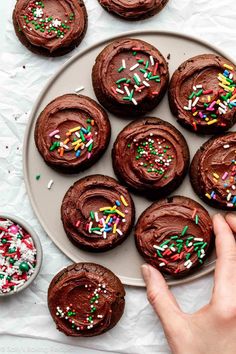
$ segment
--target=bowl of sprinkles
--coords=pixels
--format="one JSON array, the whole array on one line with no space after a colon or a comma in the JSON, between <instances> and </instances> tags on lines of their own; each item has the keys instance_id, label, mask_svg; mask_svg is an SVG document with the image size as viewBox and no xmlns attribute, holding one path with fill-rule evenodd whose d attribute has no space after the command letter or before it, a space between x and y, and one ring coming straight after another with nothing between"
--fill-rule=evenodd
<instances>
[{"instance_id":1,"label":"bowl of sprinkles","mask_svg":"<svg viewBox=\"0 0 236 354\"><path fill-rule=\"evenodd\" d=\"M23 220L17 217L5 214L0 214L0 295L1 297L15 294L27 288L33 281L39 273L42 261L42 248L38 237L32 228Z\"/></svg>"}]
</instances>

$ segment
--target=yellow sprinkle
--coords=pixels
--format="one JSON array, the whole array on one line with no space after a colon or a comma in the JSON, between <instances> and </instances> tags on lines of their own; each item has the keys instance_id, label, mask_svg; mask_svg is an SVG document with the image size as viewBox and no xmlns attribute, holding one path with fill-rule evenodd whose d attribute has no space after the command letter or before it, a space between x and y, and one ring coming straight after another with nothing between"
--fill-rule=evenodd
<instances>
[{"instance_id":1,"label":"yellow sprinkle","mask_svg":"<svg viewBox=\"0 0 236 354\"><path fill-rule=\"evenodd\" d=\"M226 80L225 76L224 76L221 74L219 74L218 79L220 81L224 84L229 85L230 83Z\"/></svg>"},{"instance_id":2,"label":"yellow sprinkle","mask_svg":"<svg viewBox=\"0 0 236 354\"><path fill-rule=\"evenodd\" d=\"M117 209L117 206L116 205L112 207L111 210L113 210Z\"/></svg>"},{"instance_id":3,"label":"yellow sprinkle","mask_svg":"<svg viewBox=\"0 0 236 354\"><path fill-rule=\"evenodd\" d=\"M116 210L116 213L120 215L121 217L125 218L125 214L118 210Z\"/></svg>"},{"instance_id":4,"label":"yellow sprinkle","mask_svg":"<svg viewBox=\"0 0 236 354\"><path fill-rule=\"evenodd\" d=\"M121 195L120 198L123 204L123 205L127 207L128 205L127 201L125 200L124 196Z\"/></svg>"},{"instance_id":5,"label":"yellow sprinkle","mask_svg":"<svg viewBox=\"0 0 236 354\"><path fill-rule=\"evenodd\" d=\"M77 151L81 145L80 142L79 144L75 146L74 150Z\"/></svg>"},{"instance_id":6,"label":"yellow sprinkle","mask_svg":"<svg viewBox=\"0 0 236 354\"><path fill-rule=\"evenodd\" d=\"M218 120L216 119L214 119L206 123L209 125L211 125L217 123Z\"/></svg>"},{"instance_id":7,"label":"yellow sprinkle","mask_svg":"<svg viewBox=\"0 0 236 354\"><path fill-rule=\"evenodd\" d=\"M218 99L216 103L218 104L222 102Z\"/></svg>"},{"instance_id":8,"label":"yellow sprinkle","mask_svg":"<svg viewBox=\"0 0 236 354\"><path fill-rule=\"evenodd\" d=\"M78 140L77 140L71 144L74 146L81 142L83 140L80 139Z\"/></svg>"},{"instance_id":9,"label":"yellow sprinkle","mask_svg":"<svg viewBox=\"0 0 236 354\"><path fill-rule=\"evenodd\" d=\"M70 133L72 133L77 131L81 129L81 128L82 127L78 126L74 128L69 130Z\"/></svg>"},{"instance_id":10,"label":"yellow sprinkle","mask_svg":"<svg viewBox=\"0 0 236 354\"><path fill-rule=\"evenodd\" d=\"M109 206L105 207L103 207L98 210L100 211L111 210L111 207Z\"/></svg>"},{"instance_id":11,"label":"yellow sprinkle","mask_svg":"<svg viewBox=\"0 0 236 354\"><path fill-rule=\"evenodd\" d=\"M213 176L217 179L219 179L219 175L217 173L213 173Z\"/></svg>"},{"instance_id":12,"label":"yellow sprinkle","mask_svg":"<svg viewBox=\"0 0 236 354\"><path fill-rule=\"evenodd\" d=\"M117 233L116 232L117 226L116 222L113 227L113 234Z\"/></svg>"},{"instance_id":13,"label":"yellow sprinkle","mask_svg":"<svg viewBox=\"0 0 236 354\"><path fill-rule=\"evenodd\" d=\"M233 70L233 67L227 64L224 64L224 67L229 70Z\"/></svg>"},{"instance_id":14,"label":"yellow sprinkle","mask_svg":"<svg viewBox=\"0 0 236 354\"><path fill-rule=\"evenodd\" d=\"M208 117L204 119L206 120L204 121L207 121L208 123L209 119Z\"/></svg>"},{"instance_id":15,"label":"yellow sprinkle","mask_svg":"<svg viewBox=\"0 0 236 354\"><path fill-rule=\"evenodd\" d=\"M225 91L229 91L233 92L234 91L234 87L231 88L226 86L226 85L220 83L219 86L223 88L224 88Z\"/></svg>"},{"instance_id":16,"label":"yellow sprinkle","mask_svg":"<svg viewBox=\"0 0 236 354\"><path fill-rule=\"evenodd\" d=\"M105 223L107 224L109 221L111 216L109 215L108 215L106 220Z\"/></svg>"},{"instance_id":17,"label":"yellow sprinkle","mask_svg":"<svg viewBox=\"0 0 236 354\"><path fill-rule=\"evenodd\" d=\"M198 111L197 111L193 113L193 116L196 116L198 113Z\"/></svg>"},{"instance_id":18,"label":"yellow sprinkle","mask_svg":"<svg viewBox=\"0 0 236 354\"><path fill-rule=\"evenodd\" d=\"M214 178L213 179L213 180L216 184L218 181L218 180Z\"/></svg>"},{"instance_id":19,"label":"yellow sprinkle","mask_svg":"<svg viewBox=\"0 0 236 354\"><path fill-rule=\"evenodd\" d=\"M211 96L208 96L208 102L212 101L211 100Z\"/></svg>"},{"instance_id":20,"label":"yellow sprinkle","mask_svg":"<svg viewBox=\"0 0 236 354\"><path fill-rule=\"evenodd\" d=\"M210 194L206 193L205 196L210 199L211 199L211 198Z\"/></svg>"}]
</instances>

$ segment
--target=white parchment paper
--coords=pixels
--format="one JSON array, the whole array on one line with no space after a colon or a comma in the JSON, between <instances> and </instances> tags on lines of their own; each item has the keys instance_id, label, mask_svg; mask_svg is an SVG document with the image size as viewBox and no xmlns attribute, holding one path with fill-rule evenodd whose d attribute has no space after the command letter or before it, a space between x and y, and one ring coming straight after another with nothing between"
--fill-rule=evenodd
<instances>
[{"instance_id":1,"label":"white parchment paper","mask_svg":"<svg viewBox=\"0 0 236 354\"><path fill-rule=\"evenodd\" d=\"M24 133L30 111L34 101L50 76L69 58L75 53L107 37L127 31L144 29L169 30L195 35L208 41L222 48L231 56L236 56L236 33L235 29L236 9L235 0L218 1L214 0L170 0L166 8L158 15L148 20L136 22L125 22L110 15L101 8L96 0L85 0L89 16L89 26L87 34L82 44L73 52L63 57L54 59L47 59L32 54L19 43L14 32L11 17L14 6L16 0L1 0L0 5L1 22L0 41L0 194L0 212L7 212L15 214L27 220L39 235L42 243L44 254L43 266L39 276L32 286L22 293L9 298L0 300L0 334L6 334L19 335L24 337L45 338L60 342L103 350L103 352L116 351L120 353L135 354L170 353L160 323L146 300L145 289L126 287L126 308L124 316L115 328L102 336L88 339L76 339L68 338L56 330L47 308L47 288L53 276L62 268L70 264L70 260L65 257L54 245L41 228L33 212L25 190L22 168L22 146ZM193 312L209 301L213 282L212 276L210 275L192 283L176 287L172 289L184 311Z\"/></svg>"}]
</instances>

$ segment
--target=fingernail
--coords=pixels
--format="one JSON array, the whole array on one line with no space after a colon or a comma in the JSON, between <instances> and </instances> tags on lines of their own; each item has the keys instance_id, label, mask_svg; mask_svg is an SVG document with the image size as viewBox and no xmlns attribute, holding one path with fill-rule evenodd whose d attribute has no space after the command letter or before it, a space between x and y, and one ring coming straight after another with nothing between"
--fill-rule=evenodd
<instances>
[{"instance_id":1,"label":"fingernail","mask_svg":"<svg viewBox=\"0 0 236 354\"><path fill-rule=\"evenodd\" d=\"M150 277L150 269L148 265L146 264L145 264L141 266L142 275L145 282L146 283L147 283Z\"/></svg>"},{"instance_id":2,"label":"fingernail","mask_svg":"<svg viewBox=\"0 0 236 354\"><path fill-rule=\"evenodd\" d=\"M226 216L232 218L236 218L236 215L233 213L227 213Z\"/></svg>"}]
</instances>

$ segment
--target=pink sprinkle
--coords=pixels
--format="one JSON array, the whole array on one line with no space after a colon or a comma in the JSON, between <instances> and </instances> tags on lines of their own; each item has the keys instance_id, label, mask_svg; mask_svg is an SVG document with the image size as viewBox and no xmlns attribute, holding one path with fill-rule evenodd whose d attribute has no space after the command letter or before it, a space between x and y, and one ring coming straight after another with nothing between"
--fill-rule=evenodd
<instances>
[{"instance_id":1,"label":"pink sprinkle","mask_svg":"<svg viewBox=\"0 0 236 354\"><path fill-rule=\"evenodd\" d=\"M91 153L88 153L88 154L87 158L90 159L91 155Z\"/></svg>"},{"instance_id":2,"label":"pink sprinkle","mask_svg":"<svg viewBox=\"0 0 236 354\"><path fill-rule=\"evenodd\" d=\"M76 227L80 227L79 226L81 222L79 219L76 224Z\"/></svg>"},{"instance_id":3,"label":"pink sprinkle","mask_svg":"<svg viewBox=\"0 0 236 354\"><path fill-rule=\"evenodd\" d=\"M228 172L225 172L223 176L222 175L222 180L225 180L227 178L228 174Z\"/></svg>"},{"instance_id":4,"label":"pink sprinkle","mask_svg":"<svg viewBox=\"0 0 236 354\"><path fill-rule=\"evenodd\" d=\"M54 131L49 134L49 137L52 137L58 133L59 133L59 130L58 129Z\"/></svg>"},{"instance_id":5,"label":"pink sprinkle","mask_svg":"<svg viewBox=\"0 0 236 354\"><path fill-rule=\"evenodd\" d=\"M120 218L117 218L116 220L116 224L117 226L120 220Z\"/></svg>"},{"instance_id":6,"label":"pink sprinkle","mask_svg":"<svg viewBox=\"0 0 236 354\"><path fill-rule=\"evenodd\" d=\"M157 95L160 94L156 91L153 91L152 93L153 95Z\"/></svg>"},{"instance_id":7,"label":"pink sprinkle","mask_svg":"<svg viewBox=\"0 0 236 354\"><path fill-rule=\"evenodd\" d=\"M111 89L113 92L113 93L117 95L118 94L114 88L112 86Z\"/></svg>"}]
</instances>

